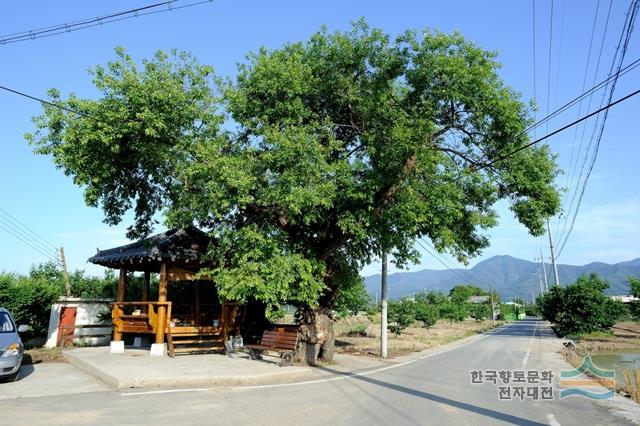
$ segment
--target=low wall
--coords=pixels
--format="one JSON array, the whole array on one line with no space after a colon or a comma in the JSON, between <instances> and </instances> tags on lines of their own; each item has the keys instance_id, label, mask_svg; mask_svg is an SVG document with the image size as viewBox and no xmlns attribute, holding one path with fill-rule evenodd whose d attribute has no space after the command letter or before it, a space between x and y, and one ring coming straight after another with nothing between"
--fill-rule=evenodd
<instances>
[{"instance_id":1,"label":"low wall","mask_svg":"<svg viewBox=\"0 0 640 426\"><path fill-rule=\"evenodd\" d=\"M110 322L104 324L100 324L100 315L106 312L110 312L112 299L92 298L94 299L82 298L63 297L52 306L50 316L47 339L45 347L55 347L57 344L61 312L63 307L76 307L75 329L73 341L74 345L83 346L100 346L109 344L111 337L112 326Z\"/></svg>"}]
</instances>

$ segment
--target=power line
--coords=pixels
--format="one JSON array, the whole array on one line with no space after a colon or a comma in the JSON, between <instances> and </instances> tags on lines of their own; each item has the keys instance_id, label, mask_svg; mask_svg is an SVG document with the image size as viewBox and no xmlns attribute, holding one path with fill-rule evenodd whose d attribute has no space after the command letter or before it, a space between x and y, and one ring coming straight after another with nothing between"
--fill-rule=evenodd
<instances>
[{"instance_id":1,"label":"power line","mask_svg":"<svg viewBox=\"0 0 640 426\"><path fill-rule=\"evenodd\" d=\"M479 282L475 279L463 269L453 268L442 259L429 249L418 239L416 242L431 256L448 270L456 274L463 279L463 280L472 284L479 284L488 288L492 287L484 283ZM504 290L508 290L524 288L531 288L532 284L521 284L523 285L512 286L506 287L498 291L496 288L492 289L496 292L501 292ZM426 242L424 238L422 240Z\"/></svg>"},{"instance_id":2,"label":"power line","mask_svg":"<svg viewBox=\"0 0 640 426\"><path fill-rule=\"evenodd\" d=\"M605 79L566 103L545 117L531 125L521 132L518 136L534 131L538 127L572 107L577 103L604 87L610 82L616 78L624 75L636 68L640 65L640 57L634 61L630 63L619 71L612 75L610 75Z\"/></svg>"},{"instance_id":3,"label":"power line","mask_svg":"<svg viewBox=\"0 0 640 426\"><path fill-rule=\"evenodd\" d=\"M535 103L537 103L536 64L536 17L535 0L532 0L532 28L533 50L533 98ZM533 112L534 116L534 123L536 120L536 109L535 107ZM534 138L536 134L534 127Z\"/></svg>"},{"instance_id":4,"label":"power line","mask_svg":"<svg viewBox=\"0 0 640 426\"><path fill-rule=\"evenodd\" d=\"M565 16L566 6L566 0L562 0L562 7L560 23L560 37L558 45L557 66L555 86L555 90L554 105L556 105L558 101L559 85L560 73L562 60L563 56L562 53L563 49L564 31Z\"/></svg>"},{"instance_id":5,"label":"power line","mask_svg":"<svg viewBox=\"0 0 640 426\"><path fill-rule=\"evenodd\" d=\"M548 61L547 87L546 111L547 115L549 114L550 104L550 98L551 76L552 49L553 31L553 27L554 5L554 0L551 0L550 13L549 38ZM548 132L548 123L547 121L546 131Z\"/></svg>"},{"instance_id":6,"label":"power line","mask_svg":"<svg viewBox=\"0 0 640 426\"><path fill-rule=\"evenodd\" d=\"M46 252L50 254L54 253L55 251L44 245L31 237L26 233L20 229L14 224L2 216L0 216L0 223L7 227L15 234L17 234L29 243L33 247L39 248L42 252Z\"/></svg>"},{"instance_id":7,"label":"power line","mask_svg":"<svg viewBox=\"0 0 640 426\"><path fill-rule=\"evenodd\" d=\"M564 239L561 247L558 254L560 254L565 246L573 229L589 179L596 162L608 114L608 107L605 111L596 136L596 128L592 136L592 142L595 135L595 144L588 170L583 182L582 187L569 229ZM624 28L620 38L609 75L613 73L613 70L616 66L616 58L618 60L617 69L620 70L622 66L633 30L637 12L640 5L640 0L634 0L631 4L625 22ZM618 78L612 82L609 93L608 100L610 102L613 96L616 86ZM619 50L621 52L619 58L618 57Z\"/></svg>"},{"instance_id":8,"label":"power line","mask_svg":"<svg viewBox=\"0 0 640 426\"><path fill-rule=\"evenodd\" d=\"M195 6L214 1L212 0L206 0L194 2L180 6L173 6L179 0L170 0L124 11L104 15L97 17L83 19L68 23L55 25L47 27L0 36L0 44L4 45L58 35L106 24L147 15L166 12ZM165 9L155 10L165 6Z\"/></svg>"},{"instance_id":9,"label":"power line","mask_svg":"<svg viewBox=\"0 0 640 426\"><path fill-rule=\"evenodd\" d=\"M8 217L10 221L18 224L20 228L21 228L41 242L48 246L57 252L58 248L43 237L31 229L4 209L0 207L0 217L2 217L1 215Z\"/></svg>"},{"instance_id":10,"label":"power line","mask_svg":"<svg viewBox=\"0 0 640 426\"><path fill-rule=\"evenodd\" d=\"M464 281L468 281L471 283L478 280L476 280L470 275L465 271L461 269L453 268L448 264L441 258L427 248L420 240L416 240L417 243L430 255L447 269L461 277ZM422 240L426 242L424 238ZM487 285L484 286L488 287Z\"/></svg>"},{"instance_id":11,"label":"power line","mask_svg":"<svg viewBox=\"0 0 640 426\"><path fill-rule=\"evenodd\" d=\"M2 85L0 85L0 89L25 97L29 99L37 101L42 103L68 112L73 113L89 118L93 118L93 117L83 112L71 109L61 105L36 97Z\"/></svg>"},{"instance_id":12,"label":"power line","mask_svg":"<svg viewBox=\"0 0 640 426\"><path fill-rule=\"evenodd\" d=\"M522 146L512 151L493 160L474 167L474 170L481 170L491 166L498 162L502 161L517 153L529 148L549 138L554 135L559 133L603 111L607 110L616 105L640 93L640 89L639 89L593 112L544 136ZM462 174L446 183L452 183L461 179L465 176Z\"/></svg>"},{"instance_id":13,"label":"power line","mask_svg":"<svg viewBox=\"0 0 640 426\"><path fill-rule=\"evenodd\" d=\"M568 182L568 187L572 188L576 174L578 163L584 142L584 134L587 126L586 122L582 128L577 154L575 157L575 165L573 162L574 157L573 155L578 131L578 127L575 129L569 165ZM598 73L601 61L604 44L606 37L613 1L611 0L609 6L606 18L593 78L593 82L595 83ZM572 196L568 211L569 214L565 215L562 229L558 235L556 240L560 241L564 235L567 225L567 221L574 204L577 191L583 176L585 166L584 161ZM586 159L592 144L593 136L587 147L585 154ZM587 107L587 111L589 111L593 97L590 95ZM609 74L609 79L619 78L618 72L614 75ZM583 81L583 86L586 79L587 73L587 69L585 69L585 75ZM565 204L569 197L569 192L565 197ZM579 117L582 104L581 101L578 115ZM597 127L597 120L594 124L594 128ZM594 30L596 21L594 17ZM592 33L592 41L593 39L593 31Z\"/></svg>"},{"instance_id":14,"label":"power line","mask_svg":"<svg viewBox=\"0 0 640 426\"><path fill-rule=\"evenodd\" d=\"M20 237L22 241L28 244L33 248L39 249L40 253L47 253L47 257L48 256L58 257L57 249L48 247L44 244L40 242L36 239L23 230L18 226L3 216L0 216L0 224L3 224L4 228L7 232L11 232L16 238Z\"/></svg>"},{"instance_id":15,"label":"power line","mask_svg":"<svg viewBox=\"0 0 640 426\"><path fill-rule=\"evenodd\" d=\"M9 228L7 228L1 221L0 224L0 228L4 229L7 232L27 245L33 249L46 257L50 260L57 263L57 259L51 256L51 254L44 251L31 243L27 240L22 237L18 234L14 232Z\"/></svg>"}]
</instances>

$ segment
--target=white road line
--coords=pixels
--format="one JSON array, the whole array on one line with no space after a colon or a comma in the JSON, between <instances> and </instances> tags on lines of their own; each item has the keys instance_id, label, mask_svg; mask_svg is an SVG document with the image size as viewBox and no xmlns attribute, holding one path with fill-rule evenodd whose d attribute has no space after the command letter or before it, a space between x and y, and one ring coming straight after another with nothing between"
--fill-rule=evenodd
<instances>
[{"instance_id":1,"label":"white road line","mask_svg":"<svg viewBox=\"0 0 640 426\"><path fill-rule=\"evenodd\" d=\"M548 421L550 426L561 426L561 424L560 423L552 413L550 413L546 415L546 417Z\"/></svg>"},{"instance_id":2,"label":"white road line","mask_svg":"<svg viewBox=\"0 0 640 426\"><path fill-rule=\"evenodd\" d=\"M121 396L149 395L152 394L166 394L170 393L191 392L206 392L212 390L209 388L190 388L186 389L177 389L161 390L153 391L131 392L121 394Z\"/></svg>"},{"instance_id":3,"label":"white road line","mask_svg":"<svg viewBox=\"0 0 640 426\"><path fill-rule=\"evenodd\" d=\"M242 390L263 389L268 388L289 387L329 382L349 379L361 376L365 376L400 367L428 358L445 353L485 339L497 333L511 325L505 325L482 337L436 352L424 355L417 358L375 369L357 373L349 373L342 376L324 379L320 379L289 383L248 386L241 386L229 387L226 389ZM151 394L158 394L184 392L194 391L201 392L213 390L213 388L201 388L197 389L174 389L158 391L147 391L122 393L121 396L127 396Z\"/></svg>"},{"instance_id":4,"label":"white road line","mask_svg":"<svg viewBox=\"0 0 640 426\"><path fill-rule=\"evenodd\" d=\"M535 325L533 334L529 342L525 356L523 359L521 370L524 370L526 366L531 350L531 348L537 332L538 322L536 322Z\"/></svg>"}]
</instances>

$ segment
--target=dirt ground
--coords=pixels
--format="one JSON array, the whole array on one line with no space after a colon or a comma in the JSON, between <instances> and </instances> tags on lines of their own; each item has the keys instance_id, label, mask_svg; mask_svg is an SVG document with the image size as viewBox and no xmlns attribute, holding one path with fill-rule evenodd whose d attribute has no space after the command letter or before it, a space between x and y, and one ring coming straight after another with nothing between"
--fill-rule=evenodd
<instances>
[{"instance_id":1,"label":"dirt ground","mask_svg":"<svg viewBox=\"0 0 640 426\"><path fill-rule=\"evenodd\" d=\"M612 327L609 333L592 333L581 336L575 347L571 348L563 348L562 353L565 359L573 366L577 368L581 365L584 356L590 354L592 355L598 352L636 350L640 350L640 324L633 322L619 322ZM618 384L615 390L622 395L631 398L631 393L627 384L623 386ZM636 378L635 385L640 388L640 384ZM598 381L598 377L591 377Z\"/></svg>"},{"instance_id":2,"label":"dirt ground","mask_svg":"<svg viewBox=\"0 0 640 426\"><path fill-rule=\"evenodd\" d=\"M60 348L35 348L31 349L26 349L23 359L23 364L27 365L30 364L36 364L44 362L65 362Z\"/></svg>"},{"instance_id":3,"label":"dirt ground","mask_svg":"<svg viewBox=\"0 0 640 426\"><path fill-rule=\"evenodd\" d=\"M390 357L416 352L455 341L493 328L490 320L478 322L471 320L451 324L447 321L440 320L437 324L429 329L421 327L421 323L415 323L412 327L406 328L400 336L396 336L392 333L388 332L388 352ZM345 353L368 356L379 356L380 318L370 318L364 315L349 317L337 321L334 326L336 337L336 351ZM366 331L366 336L357 335L362 331ZM498 326L504 322L497 322Z\"/></svg>"},{"instance_id":4,"label":"dirt ground","mask_svg":"<svg viewBox=\"0 0 640 426\"><path fill-rule=\"evenodd\" d=\"M614 350L640 349L640 324L633 322L619 322L613 326L610 333L594 333L585 335L581 337L578 344L578 348L584 351L591 353L599 351Z\"/></svg>"}]
</instances>

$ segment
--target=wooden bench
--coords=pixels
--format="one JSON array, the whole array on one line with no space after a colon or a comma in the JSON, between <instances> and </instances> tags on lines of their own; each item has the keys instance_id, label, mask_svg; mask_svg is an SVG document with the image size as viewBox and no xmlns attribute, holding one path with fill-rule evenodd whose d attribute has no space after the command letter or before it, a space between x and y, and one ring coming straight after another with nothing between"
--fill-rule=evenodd
<instances>
[{"instance_id":1,"label":"wooden bench","mask_svg":"<svg viewBox=\"0 0 640 426\"><path fill-rule=\"evenodd\" d=\"M296 349L298 340L297 328L277 328L273 330L265 330L259 344L245 345L245 347L249 352L250 357L255 360L262 359L263 352L277 352L281 359L280 366L292 365L293 361L293 355Z\"/></svg>"}]
</instances>

